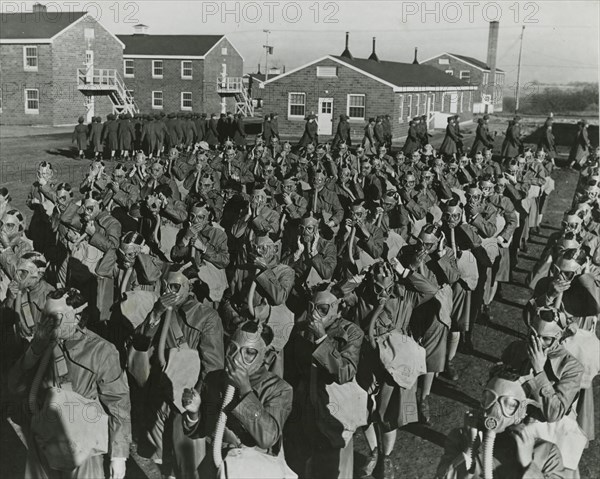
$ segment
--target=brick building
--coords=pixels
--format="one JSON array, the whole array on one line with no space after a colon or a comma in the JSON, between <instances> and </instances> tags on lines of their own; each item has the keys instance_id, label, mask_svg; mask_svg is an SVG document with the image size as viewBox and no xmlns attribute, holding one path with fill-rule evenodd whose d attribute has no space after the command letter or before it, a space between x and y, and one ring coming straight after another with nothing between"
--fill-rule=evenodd
<instances>
[{"instance_id":1,"label":"brick building","mask_svg":"<svg viewBox=\"0 0 600 479\"><path fill-rule=\"evenodd\" d=\"M487 56L488 61L484 62L472 57L447 52L439 54L424 61L421 63L438 69L449 75L456 77L478 88L474 97L473 108L473 113L488 113L501 112L503 108L503 92L505 85L505 72L496 67L499 32L499 21L492 21L489 25Z\"/></svg>"},{"instance_id":2,"label":"brick building","mask_svg":"<svg viewBox=\"0 0 600 479\"><path fill-rule=\"evenodd\" d=\"M488 113L498 112L502 112L503 93L503 89L505 85L505 72L500 69L496 69L495 76L495 93L492 100L492 95L489 89L490 68L486 63L471 57L450 53L442 53L422 62L423 65L429 65L438 69L449 75L454 76L476 87L478 91L474 92L473 113L484 113L488 105ZM493 104L493 108L489 107Z\"/></svg>"},{"instance_id":3,"label":"brick building","mask_svg":"<svg viewBox=\"0 0 600 479\"><path fill-rule=\"evenodd\" d=\"M90 86L98 81L100 68L105 77L115 76L122 67L122 55L124 44L90 15L85 12L65 12L47 11L45 6L35 4L31 13L2 13L0 21L0 124L11 125L59 125L76 123L79 116L90 118L94 115L104 116L115 111L114 97L97 84L95 90L84 91L82 85L86 83Z\"/></svg>"},{"instance_id":4,"label":"brick building","mask_svg":"<svg viewBox=\"0 0 600 479\"><path fill-rule=\"evenodd\" d=\"M365 125L369 118L384 114L390 114L394 139L406 136L409 121L413 116L427 115L429 128L445 128L447 117L456 113L461 115L461 122L471 121L473 93L476 88L457 78L445 74L430 66L386 61L380 61L374 51L368 59L353 58L346 45L346 49L341 56L328 55L266 81L263 92L264 110L278 112L280 133L286 135L302 134L306 116L313 113L317 116L319 135L326 138L334 134L340 114L348 114L352 137L358 139L363 137Z\"/></svg>"},{"instance_id":5,"label":"brick building","mask_svg":"<svg viewBox=\"0 0 600 479\"><path fill-rule=\"evenodd\" d=\"M232 85L238 81L241 86L243 73L243 58L224 35L148 35L146 25L137 25L133 35L117 35L125 45L123 57L123 76L141 112L146 113L163 111L167 113L172 112L220 113L229 110L235 111L237 102L234 93L219 92L217 87L222 81Z\"/></svg>"}]
</instances>

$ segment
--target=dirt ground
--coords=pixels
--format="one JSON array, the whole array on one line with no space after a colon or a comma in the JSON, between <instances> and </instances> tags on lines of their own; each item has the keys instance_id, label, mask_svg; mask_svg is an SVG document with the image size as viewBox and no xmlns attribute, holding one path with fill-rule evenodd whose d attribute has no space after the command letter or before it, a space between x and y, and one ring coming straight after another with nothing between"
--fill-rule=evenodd
<instances>
[{"instance_id":1,"label":"dirt ground","mask_svg":"<svg viewBox=\"0 0 600 479\"><path fill-rule=\"evenodd\" d=\"M562 214L570 204L577 179L577 173L559 168L555 173L556 190L551 197L540 235L532 237L528 254L521 254L513 283L502 285L501 296L492 304L493 322L485 326L477 324L474 330L476 351L471 355L458 354L455 364L460 374L459 382L453 383L440 379L435 382L431 399L432 427L413 425L400 431L393 455L397 478L433 478L446 436L451 429L462 424L464 411L477 405L490 367L497 361L502 351L510 342L521 337L526 332L520 317L523 305L530 297L530 292L523 284L524 277L537 259L549 235L558 228ZM29 188L35 177L36 165L43 160L50 161L56 167L58 180L71 182L77 190L90 161L79 161L72 157L70 133L49 129L30 136L3 133L0 145L0 185L9 188L15 206L28 215L25 201ZM0 477L13 478L22 477L26 451L7 421L7 417L14 411L14 405L1 402L2 414L0 425L0 458L2 462ZM580 466L581 478L592 479L600 477L600 444L595 440L584 453ZM159 472L153 464L133 454L128 463L128 478L160 479ZM358 431L355 437L355 464L363 464L366 445L362 432ZM466 126L461 129L465 134L465 145L470 146L475 126ZM505 122L501 120L492 125L491 130L505 131ZM600 383L597 377L594 386L594 395L599 405ZM437 147L442 141L441 133L435 133L432 144ZM600 432L599 409L598 405L595 420L596 430ZM496 144L497 152L503 138L499 134Z\"/></svg>"}]
</instances>

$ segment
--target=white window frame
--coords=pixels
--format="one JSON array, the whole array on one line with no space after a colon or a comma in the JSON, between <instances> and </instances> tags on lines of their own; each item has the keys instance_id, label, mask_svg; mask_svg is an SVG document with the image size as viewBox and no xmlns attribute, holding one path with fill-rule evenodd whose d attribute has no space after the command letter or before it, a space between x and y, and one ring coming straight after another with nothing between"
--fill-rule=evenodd
<instances>
[{"instance_id":1,"label":"white window frame","mask_svg":"<svg viewBox=\"0 0 600 479\"><path fill-rule=\"evenodd\" d=\"M463 91L459 92L458 93L459 96L457 109L459 113L462 113L463 111Z\"/></svg>"},{"instance_id":2,"label":"white window frame","mask_svg":"<svg viewBox=\"0 0 600 479\"><path fill-rule=\"evenodd\" d=\"M164 74L164 64L163 60L152 60L152 78L158 79L162 79ZM161 72L161 74L159 75L155 74L155 64L158 62L160 62L161 68L160 66Z\"/></svg>"},{"instance_id":3,"label":"white window frame","mask_svg":"<svg viewBox=\"0 0 600 479\"><path fill-rule=\"evenodd\" d=\"M133 59L124 59L124 77L127 78L134 78L135 76L135 60ZM133 71L133 73L127 73L127 62L131 62L131 67Z\"/></svg>"},{"instance_id":4,"label":"white window frame","mask_svg":"<svg viewBox=\"0 0 600 479\"><path fill-rule=\"evenodd\" d=\"M25 71L38 71L39 62L38 47L34 45L35 46L30 46L27 45L23 46L23 66ZM31 66L27 65L27 58L29 57L33 58L33 56L29 55L28 57L27 52L28 49L34 49L35 51L35 56L36 64L35 66Z\"/></svg>"},{"instance_id":5,"label":"white window frame","mask_svg":"<svg viewBox=\"0 0 600 479\"><path fill-rule=\"evenodd\" d=\"M407 97L408 101L407 110L407 114L406 116L409 122L413 117L413 113L412 115L413 107L413 95L411 94L410 93Z\"/></svg>"},{"instance_id":6,"label":"white window frame","mask_svg":"<svg viewBox=\"0 0 600 479\"><path fill-rule=\"evenodd\" d=\"M449 65L450 63L448 58L439 58L438 60L438 64L441 65Z\"/></svg>"},{"instance_id":7,"label":"white window frame","mask_svg":"<svg viewBox=\"0 0 600 479\"><path fill-rule=\"evenodd\" d=\"M435 111L436 106L436 93L434 92L432 93L431 94L432 101L431 104L431 108L430 112L433 111Z\"/></svg>"},{"instance_id":8,"label":"white window frame","mask_svg":"<svg viewBox=\"0 0 600 479\"><path fill-rule=\"evenodd\" d=\"M221 50L221 55L228 55L228 51L227 47L222 47Z\"/></svg>"},{"instance_id":9,"label":"white window frame","mask_svg":"<svg viewBox=\"0 0 600 479\"><path fill-rule=\"evenodd\" d=\"M316 71L316 76L319 78L337 78L338 74L337 73L337 67L335 66L317 66ZM324 69L333 69L334 73L333 75L329 74L325 74L323 73Z\"/></svg>"},{"instance_id":10,"label":"white window frame","mask_svg":"<svg viewBox=\"0 0 600 479\"><path fill-rule=\"evenodd\" d=\"M403 123L404 105L404 95L400 94L399 97L399 123Z\"/></svg>"},{"instance_id":11,"label":"white window frame","mask_svg":"<svg viewBox=\"0 0 600 479\"><path fill-rule=\"evenodd\" d=\"M2 90L4 89L0 88L0 113L2 113L3 99L2 94Z\"/></svg>"},{"instance_id":12,"label":"white window frame","mask_svg":"<svg viewBox=\"0 0 600 479\"><path fill-rule=\"evenodd\" d=\"M164 96L163 91L153 91L151 92L152 98L151 96L152 104L152 108L155 109L163 109L164 107ZM155 95L156 93L160 93L161 99L160 97L161 104L160 106L156 106L155 101Z\"/></svg>"},{"instance_id":13,"label":"white window frame","mask_svg":"<svg viewBox=\"0 0 600 479\"><path fill-rule=\"evenodd\" d=\"M472 111L473 107L472 100L472 96L473 92L471 91L469 91L468 107L469 111Z\"/></svg>"},{"instance_id":14,"label":"white window frame","mask_svg":"<svg viewBox=\"0 0 600 479\"><path fill-rule=\"evenodd\" d=\"M445 73L451 76L454 76L454 73L452 69L447 69L449 70L445 70Z\"/></svg>"},{"instance_id":15,"label":"white window frame","mask_svg":"<svg viewBox=\"0 0 600 479\"><path fill-rule=\"evenodd\" d=\"M416 115L414 116L420 116L421 98L421 94L417 93L416 96Z\"/></svg>"},{"instance_id":16,"label":"white window frame","mask_svg":"<svg viewBox=\"0 0 600 479\"><path fill-rule=\"evenodd\" d=\"M440 112L444 112L445 99L446 97L446 92L442 92L441 102L440 107Z\"/></svg>"},{"instance_id":17,"label":"white window frame","mask_svg":"<svg viewBox=\"0 0 600 479\"><path fill-rule=\"evenodd\" d=\"M346 114L350 120L364 120L366 117L366 95L364 94L347 94L347 110ZM350 98L352 97L362 97L363 99L363 105L362 107L358 106L352 106L352 108L362 108L363 110L363 116L361 117L350 116L350 109L351 107L350 102Z\"/></svg>"},{"instance_id":18,"label":"white window frame","mask_svg":"<svg viewBox=\"0 0 600 479\"><path fill-rule=\"evenodd\" d=\"M185 60L181 61L181 79L193 79L193 62L189 60ZM189 67L190 73L189 75L185 75L184 73L187 68L184 67L184 64L189 64L190 66Z\"/></svg>"},{"instance_id":19,"label":"white window frame","mask_svg":"<svg viewBox=\"0 0 600 479\"><path fill-rule=\"evenodd\" d=\"M193 107L193 99L192 92L181 92L180 99L180 109L183 111L192 111ZM186 95L189 94L189 98L190 106L185 106L184 103L184 95Z\"/></svg>"},{"instance_id":20,"label":"white window frame","mask_svg":"<svg viewBox=\"0 0 600 479\"><path fill-rule=\"evenodd\" d=\"M504 83L504 75L500 73L496 73L496 85L502 86Z\"/></svg>"},{"instance_id":21,"label":"white window frame","mask_svg":"<svg viewBox=\"0 0 600 479\"><path fill-rule=\"evenodd\" d=\"M489 72L484 72L482 78L482 85L487 85L489 81Z\"/></svg>"},{"instance_id":22,"label":"white window frame","mask_svg":"<svg viewBox=\"0 0 600 479\"><path fill-rule=\"evenodd\" d=\"M469 84L471 80L470 72L471 74L471 71L469 70L460 70L459 73L459 79L467 81ZM463 75L465 73L467 74L467 78L464 78Z\"/></svg>"},{"instance_id":23,"label":"white window frame","mask_svg":"<svg viewBox=\"0 0 600 479\"><path fill-rule=\"evenodd\" d=\"M39 104L40 100L39 93L39 89L26 89L24 90L25 108L25 113L28 114L39 114ZM37 108L29 108L28 103L30 101L37 101ZM38 97L33 99L29 98L29 92L36 92L36 95Z\"/></svg>"},{"instance_id":24,"label":"white window frame","mask_svg":"<svg viewBox=\"0 0 600 479\"><path fill-rule=\"evenodd\" d=\"M288 118L299 118L304 119L306 115L306 93L302 92L289 92L288 95ZM300 103L291 103L292 95L301 95L303 99L304 100L302 104L304 111L301 115L296 114L292 114L291 111L291 107L294 106L300 106Z\"/></svg>"}]
</instances>

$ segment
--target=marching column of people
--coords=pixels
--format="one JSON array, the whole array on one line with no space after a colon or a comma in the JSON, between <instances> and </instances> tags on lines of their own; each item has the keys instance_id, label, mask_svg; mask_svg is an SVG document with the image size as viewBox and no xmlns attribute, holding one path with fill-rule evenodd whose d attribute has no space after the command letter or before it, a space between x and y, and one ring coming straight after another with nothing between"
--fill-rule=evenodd
<instances>
[{"instance_id":1,"label":"marching column of people","mask_svg":"<svg viewBox=\"0 0 600 479\"><path fill-rule=\"evenodd\" d=\"M139 454L153 459L165 477L190 478L229 477L394 478L391 456L399 430L410 424L432 425L430 400L435 381L461 381L454 363L457 351L474 352L473 330L493 320L490 305L502 291L531 235L538 232L552 190L555 149L550 120L536 151L524 149L519 117L511 121L497 162L487 115L479 120L472 148L465 147L458 116L451 116L439 152L431 146L425 116L412 119L404 147L393 152L389 114L369 119L362 141L353 148L347 116L342 116L332 145L319 143L316 116L308 115L298 146L281 141L276 113L265 117L262 139L247 147L242 115L163 114L110 116L104 124L96 117L88 128L81 118L73 134L80 160L93 149L93 160L78 189L62 181L49 162L41 162L26 204L33 212L30 224L11 204L8 190L0 188L0 297L11 362L2 369L27 412L22 423L29 444L27 478L103 478L103 456L110 458L111 478L124 478L133 425ZM592 379L600 368L592 354L599 350L595 330L600 308L600 152L592 153L583 123L574 156L582 171L573 203L527 280L533 292L524 317L529 333L527 340L509 345L485 388L480 410L467 415L464 427L451 433L436 475L443 478L492 477L576 477L582 450L594 437ZM53 403L67 407L67 402L98 410L99 421L91 423L77 411L72 421L50 421ZM357 473L353 460L353 435L361 428L369 448L368 460Z\"/></svg>"}]
</instances>

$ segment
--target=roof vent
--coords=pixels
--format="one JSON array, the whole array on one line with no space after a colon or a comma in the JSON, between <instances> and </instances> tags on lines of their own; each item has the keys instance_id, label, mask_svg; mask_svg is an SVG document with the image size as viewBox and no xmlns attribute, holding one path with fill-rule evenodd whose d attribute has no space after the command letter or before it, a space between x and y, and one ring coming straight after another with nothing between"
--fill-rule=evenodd
<instances>
[{"instance_id":1,"label":"roof vent","mask_svg":"<svg viewBox=\"0 0 600 479\"><path fill-rule=\"evenodd\" d=\"M378 55L377 57L376 50L376 37L373 37L372 46L372 52L368 59L377 62L379 62Z\"/></svg>"},{"instance_id":2,"label":"roof vent","mask_svg":"<svg viewBox=\"0 0 600 479\"><path fill-rule=\"evenodd\" d=\"M134 29L134 34L137 35L146 35L148 34L149 26L142 24L138 24L133 27Z\"/></svg>"},{"instance_id":3,"label":"roof vent","mask_svg":"<svg viewBox=\"0 0 600 479\"><path fill-rule=\"evenodd\" d=\"M353 57L349 50L349 32L346 32L346 36L345 49L341 55L341 57L343 57L353 60Z\"/></svg>"},{"instance_id":4,"label":"roof vent","mask_svg":"<svg viewBox=\"0 0 600 479\"><path fill-rule=\"evenodd\" d=\"M43 13L47 12L47 7L44 5L40 3L35 3L32 7L32 12L35 13Z\"/></svg>"}]
</instances>

